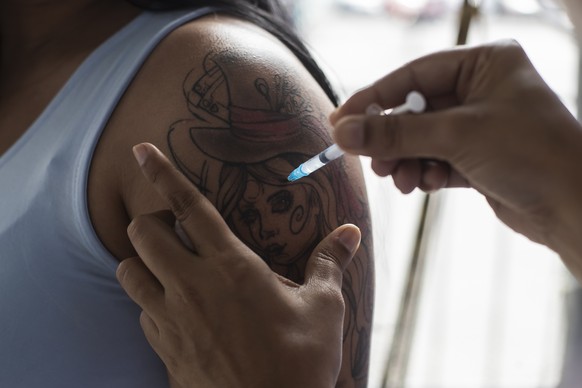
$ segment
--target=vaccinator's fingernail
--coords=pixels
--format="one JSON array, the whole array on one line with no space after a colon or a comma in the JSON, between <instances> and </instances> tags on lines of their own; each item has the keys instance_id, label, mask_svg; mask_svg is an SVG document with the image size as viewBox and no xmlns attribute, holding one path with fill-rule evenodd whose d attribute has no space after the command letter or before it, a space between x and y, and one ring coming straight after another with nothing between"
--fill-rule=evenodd
<instances>
[{"instance_id":1,"label":"vaccinator's fingernail","mask_svg":"<svg viewBox=\"0 0 582 388\"><path fill-rule=\"evenodd\" d=\"M366 108L366 112L364 112L368 115L381 115L384 113L384 109L378 104L376 103L372 103Z\"/></svg>"}]
</instances>

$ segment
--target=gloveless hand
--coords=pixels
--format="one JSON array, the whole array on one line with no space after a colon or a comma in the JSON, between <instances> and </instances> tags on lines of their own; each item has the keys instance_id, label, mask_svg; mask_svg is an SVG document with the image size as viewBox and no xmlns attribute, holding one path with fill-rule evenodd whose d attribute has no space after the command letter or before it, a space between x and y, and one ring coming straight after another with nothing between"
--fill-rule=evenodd
<instances>
[{"instance_id":1,"label":"gloveless hand","mask_svg":"<svg viewBox=\"0 0 582 388\"><path fill-rule=\"evenodd\" d=\"M406 194L417 187L427 191L448 187L472 187L484 194L498 217L515 230L558 251L575 274L582 280L582 248L579 236L582 232L582 177L579 171L582 164L582 133L579 124L539 75L520 46L512 40L473 48L459 48L422 57L396 70L353 96L331 116L335 129L335 139L340 147L351 153L371 156L373 169L381 176L392 175L398 188ZM362 113L372 102L388 108L400 105L410 90L419 90L428 100L429 112L416 115L367 116ZM426 159L438 162L426 163Z\"/></svg>"},{"instance_id":2,"label":"gloveless hand","mask_svg":"<svg viewBox=\"0 0 582 388\"><path fill-rule=\"evenodd\" d=\"M341 292L342 273L357 249L360 239L359 229L351 224L340 227L320 243L309 260L303 285L296 284L277 275L253 252L235 237L212 204L152 145L143 144L135 147L134 151L145 175L165 200L193 246L192 250L187 248L174 231L172 214L162 213L141 216L133 220L128 229L129 236L139 256L124 260L117 271L118 279L131 298L143 309L140 321L147 339L166 365L172 378L184 387L334 387L341 364L344 305Z\"/></svg>"}]
</instances>

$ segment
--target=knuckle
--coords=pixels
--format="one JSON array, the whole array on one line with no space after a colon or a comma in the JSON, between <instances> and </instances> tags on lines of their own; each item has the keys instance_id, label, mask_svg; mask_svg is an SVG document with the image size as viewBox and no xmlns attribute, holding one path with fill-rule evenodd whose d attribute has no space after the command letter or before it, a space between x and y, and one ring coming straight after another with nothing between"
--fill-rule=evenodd
<instances>
[{"instance_id":1,"label":"knuckle","mask_svg":"<svg viewBox=\"0 0 582 388\"><path fill-rule=\"evenodd\" d=\"M480 60L478 62L482 68L491 68L491 66L502 66L509 73L518 69L525 63L529 62L528 56L520 43L513 39L505 39L485 46L485 50L478 50Z\"/></svg>"},{"instance_id":2,"label":"knuckle","mask_svg":"<svg viewBox=\"0 0 582 388\"><path fill-rule=\"evenodd\" d=\"M203 203L203 199L199 193L194 190L188 189L180 189L182 190L177 190L171 193L168 198L170 207L175 216L178 221L184 221L201 208L201 204Z\"/></svg>"},{"instance_id":3,"label":"knuckle","mask_svg":"<svg viewBox=\"0 0 582 388\"><path fill-rule=\"evenodd\" d=\"M336 252L330 247L329 246L325 246L320 249L318 253L318 257L323 265L329 266L334 268L338 266L338 261Z\"/></svg>"},{"instance_id":4,"label":"knuckle","mask_svg":"<svg viewBox=\"0 0 582 388\"><path fill-rule=\"evenodd\" d=\"M148 284L144 284L141 280L140 272L136 261L130 261L130 259L126 259L119 266L117 274L119 281L122 286L131 296L135 301L146 301L151 300L151 298L154 293L152 289Z\"/></svg>"},{"instance_id":5,"label":"knuckle","mask_svg":"<svg viewBox=\"0 0 582 388\"><path fill-rule=\"evenodd\" d=\"M340 289L333 287L329 287L325 290L323 299L329 311L332 311L339 316L343 316L345 311L345 303L343 295Z\"/></svg>"},{"instance_id":6,"label":"knuckle","mask_svg":"<svg viewBox=\"0 0 582 388\"><path fill-rule=\"evenodd\" d=\"M185 279L181 277L176 281L179 285L176 290L176 299L180 307L187 311L200 310L204 303L204 298L199 290L199 285L193 282L191 278Z\"/></svg>"},{"instance_id":7,"label":"knuckle","mask_svg":"<svg viewBox=\"0 0 582 388\"><path fill-rule=\"evenodd\" d=\"M168 165L162 162L156 158L148 158L145 163L144 167L147 172L148 177L151 182L155 184L159 181L160 177L167 175L171 175L171 171Z\"/></svg>"},{"instance_id":8,"label":"knuckle","mask_svg":"<svg viewBox=\"0 0 582 388\"><path fill-rule=\"evenodd\" d=\"M224 285L234 289L246 288L248 286L253 286L253 272L249 260L245 257L241 257L240 253L233 251L229 252L227 251L222 254L227 256L227 260L221 260L217 262L216 270Z\"/></svg>"},{"instance_id":9,"label":"knuckle","mask_svg":"<svg viewBox=\"0 0 582 388\"><path fill-rule=\"evenodd\" d=\"M335 310L342 315L344 314L345 306L345 301L342 293L341 290L337 289L334 288L329 294L329 298L328 302L332 307Z\"/></svg>"},{"instance_id":10,"label":"knuckle","mask_svg":"<svg viewBox=\"0 0 582 388\"><path fill-rule=\"evenodd\" d=\"M342 257L338 255L338 252L326 246L322 248L318 251L316 256L318 259L317 265L320 269L320 272L325 273L330 275L333 274L333 277L341 278L343 270L342 269ZM342 254L347 256L347 253Z\"/></svg>"},{"instance_id":11,"label":"knuckle","mask_svg":"<svg viewBox=\"0 0 582 388\"><path fill-rule=\"evenodd\" d=\"M147 179L151 184L155 186L158 184L163 173L162 172L163 167L161 167L157 161L149 160L153 158L148 158L142 167L142 171L144 172Z\"/></svg>"},{"instance_id":12,"label":"knuckle","mask_svg":"<svg viewBox=\"0 0 582 388\"><path fill-rule=\"evenodd\" d=\"M132 297L136 300L141 301L146 301L151 300L152 294L151 289L136 281L132 281L134 282L131 282L132 286L132 293L134 297Z\"/></svg>"},{"instance_id":13,"label":"knuckle","mask_svg":"<svg viewBox=\"0 0 582 388\"><path fill-rule=\"evenodd\" d=\"M525 52L523 48L519 42L516 39L512 38L507 38L499 41L497 45L503 53L504 52L521 55L526 53Z\"/></svg>"}]
</instances>

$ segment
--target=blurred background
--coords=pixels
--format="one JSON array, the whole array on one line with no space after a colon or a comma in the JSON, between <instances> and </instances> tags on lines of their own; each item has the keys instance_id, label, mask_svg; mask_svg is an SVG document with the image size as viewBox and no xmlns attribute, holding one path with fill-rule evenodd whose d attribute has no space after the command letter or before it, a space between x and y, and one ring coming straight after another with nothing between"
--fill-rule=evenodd
<instances>
[{"instance_id":1,"label":"blurred background","mask_svg":"<svg viewBox=\"0 0 582 388\"><path fill-rule=\"evenodd\" d=\"M391 179L379 179L370 171L369 160L362 158L373 218L376 258L376 303L370 376L370 388L491 388L572 387L563 376L574 373L564 366L571 364L576 351L570 344L575 343L577 332L571 325L579 311L578 288L554 253L514 233L498 221L482 196L470 190L459 189L431 196L428 221L418 274L420 281L408 320L401 324L409 335L395 352L393 345L422 208L426 198L420 191L404 197L393 186ZM474 13L467 38L468 44L477 44L512 37L520 42L538 70L567 106L576 114L579 72L578 45L571 22L558 4L551 0L485 0L481 2L456 0L292 0L288 2L293 9L300 31L344 99L355 91L408 61L429 52L454 46L457 42L462 5L470 4ZM389 363L399 371L386 378Z\"/></svg>"}]
</instances>

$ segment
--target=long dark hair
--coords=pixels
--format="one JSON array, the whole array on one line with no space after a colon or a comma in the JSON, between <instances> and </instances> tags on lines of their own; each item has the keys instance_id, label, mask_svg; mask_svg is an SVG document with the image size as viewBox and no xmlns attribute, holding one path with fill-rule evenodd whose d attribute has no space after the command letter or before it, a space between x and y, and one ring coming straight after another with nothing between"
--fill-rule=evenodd
<instances>
[{"instance_id":1,"label":"long dark hair","mask_svg":"<svg viewBox=\"0 0 582 388\"><path fill-rule=\"evenodd\" d=\"M154 11L175 9L196 6L220 6L224 13L232 15L251 22L267 31L276 37L292 51L316 80L333 103L338 106L338 98L329 81L297 34L289 10L278 0L127 0L131 3L141 8Z\"/></svg>"}]
</instances>

